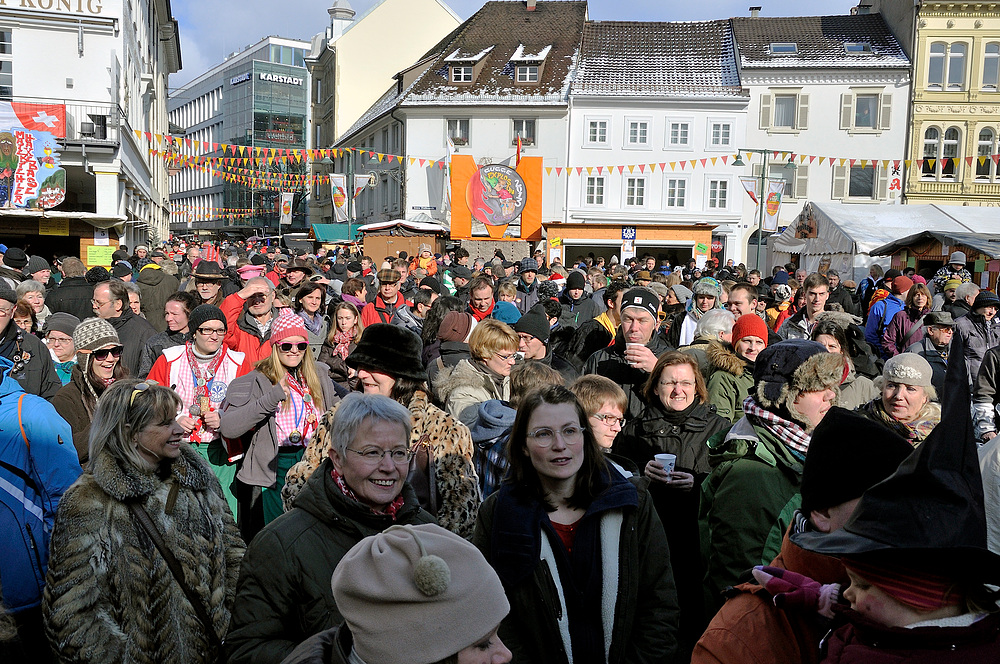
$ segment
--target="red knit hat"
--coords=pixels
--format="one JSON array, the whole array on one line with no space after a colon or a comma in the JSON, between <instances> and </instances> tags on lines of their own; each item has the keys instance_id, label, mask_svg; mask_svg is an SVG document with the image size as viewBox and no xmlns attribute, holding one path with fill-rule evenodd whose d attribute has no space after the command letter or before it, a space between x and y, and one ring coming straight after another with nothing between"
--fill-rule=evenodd
<instances>
[{"instance_id":1,"label":"red knit hat","mask_svg":"<svg viewBox=\"0 0 1000 664\"><path fill-rule=\"evenodd\" d=\"M755 314L747 314L740 317L733 326L732 335L732 343L734 344L741 339L745 337L752 336L757 337L763 340L766 348L768 337L768 329L765 321Z\"/></svg>"},{"instance_id":2,"label":"red knit hat","mask_svg":"<svg viewBox=\"0 0 1000 664\"><path fill-rule=\"evenodd\" d=\"M901 276L894 279L891 286L891 292L896 295L900 295L907 292L915 284L909 277Z\"/></svg>"},{"instance_id":3,"label":"red knit hat","mask_svg":"<svg viewBox=\"0 0 1000 664\"><path fill-rule=\"evenodd\" d=\"M271 329L270 340L272 344L277 344L289 337L296 336L300 336L307 340L309 337L301 317L287 309L282 309L280 314L272 324Z\"/></svg>"}]
</instances>

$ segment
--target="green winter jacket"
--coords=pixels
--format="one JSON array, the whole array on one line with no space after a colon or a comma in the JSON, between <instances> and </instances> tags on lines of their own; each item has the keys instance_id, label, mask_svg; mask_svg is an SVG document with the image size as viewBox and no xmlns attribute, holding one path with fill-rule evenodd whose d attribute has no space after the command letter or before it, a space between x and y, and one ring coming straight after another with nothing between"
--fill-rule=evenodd
<instances>
[{"instance_id":1,"label":"green winter jacket","mask_svg":"<svg viewBox=\"0 0 1000 664\"><path fill-rule=\"evenodd\" d=\"M743 403L753 385L753 364L737 355L732 347L713 341L706 350L706 356L713 369L707 385L709 402L716 407L718 415L734 423L743 417Z\"/></svg>"},{"instance_id":2,"label":"green winter jacket","mask_svg":"<svg viewBox=\"0 0 1000 664\"><path fill-rule=\"evenodd\" d=\"M780 551L782 537L792 520L793 511L801 505L799 491L803 466L776 436L764 427L752 424L745 416L730 429L714 436L708 441L710 462L714 468L702 484L699 520L703 553L706 557L706 607L710 616L723 603L722 590L750 579L749 570L756 565L768 565Z\"/></svg>"},{"instance_id":3,"label":"green winter jacket","mask_svg":"<svg viewBox=\"0 0 1000 664\"><path fill-rule=\"evenodd\" d=\"M346 553L363 538L380 532L393 525L434 523L433 518L420 508L415 494L408 483L403 488L404 504L394 522L389 516L376 514L367 507L344 496L331 476L332 462L327 458L312 475L295 500L293 509L269 524L255 537L243 559L229 631L224 645L229 664L280 664L300 642L313 635L340 624L344 619L336 607L330 585L334 569Z\"/></svg>"}]
</instances>

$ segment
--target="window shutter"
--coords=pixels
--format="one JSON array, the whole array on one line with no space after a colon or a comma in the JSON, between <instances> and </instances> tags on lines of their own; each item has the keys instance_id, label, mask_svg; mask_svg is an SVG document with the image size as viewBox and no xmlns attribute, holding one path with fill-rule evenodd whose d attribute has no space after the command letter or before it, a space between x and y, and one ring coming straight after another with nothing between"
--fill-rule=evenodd
<instances>
[{"instance_id":1,"label":"window shutter","mask_svg":"<svg viewBox=\"0 0 1000 664\"><path fill-rule=\"evenodd\" d=\"M881 103L879 119L879 127L883 130L890 130L891 106L891 94L881 94Z\"/></svg>"},{"instance_id":2,"label":"window shutter","mask_svg":"<svg viewBox=\"0 0 1000 664\"><path fill-rule=\"evenodd\" d=\"M772 97L771 93L761 94L760 104L759 128L763 130L769 129L771 126L771 117Z\"/></svg>"},{"instance_id":3,"label":"window shutter","mask_svg":"<svg viewBox=\"0 0 1000 664\"><path fill-rule=\"evenodd\" d=\"M841 95L841 104L840 127L841 130L850 130L852 127L852 118L854 102L854 97L852 93L845 93Z\"/></svg>"},{"instance_id":4,"label":"window shutter","mask_svg":"<svg viewBox=\"0 0 1000 664\"><path fill-rule=\"evenodd\" d=\"M877 192L877 200L888 200L888 186L889 174L888 169L879 167L878 171Z\"/></svg>"},{"instance_id":5,"label":"window shutter","mask_svg":"<svg viewBox=\"0 0 1000 664\"><path fill-rule=\"evenodd\" d=\"M796 199L807 199L807 180L809 167L804 165L799 165L795 172L794 193Z\"/></svg>"},{"instance_id":6,"label":"window shutter","mask_svg":"<svg viewBox=\"0 0 1000 664\"><path fill-rule=\"evenodd\" d=\"M846 166L835 166L833 170L833 183L832 198L835 200L843 200L846 196L847 174L847 170Z\"/></svg>"},{"instance_id":7,"label":"window shutter","mask_svg":"<svg viewBox=\"0 0 1000 664\"><path fill-rule=\"evenodd\" d=\"M799 94L797 100L797 108L796 129L801 130L807 129L808 125L808 115L809 95Z\"/></svg>"}]
</instances>

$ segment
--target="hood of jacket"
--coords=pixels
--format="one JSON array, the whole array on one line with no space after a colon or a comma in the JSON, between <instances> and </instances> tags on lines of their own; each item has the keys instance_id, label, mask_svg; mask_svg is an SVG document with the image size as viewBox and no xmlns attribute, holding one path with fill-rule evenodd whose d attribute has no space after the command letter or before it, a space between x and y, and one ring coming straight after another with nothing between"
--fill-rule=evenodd
<instances>
[{"instance_id":1,"label":"hood of jacket","mask_svg":"<svg viewBox=\"0 0 1000 664\"><path fill-rule=\"evenodd\" d=\"M90 460L90 470L96 483L110 496L119 501L126 501L140 498L153 493L162 482L155 472L147 472L132 467L115 457L106 449ZM175 482L194 491L202 491L209 487L214 476L206 462L186 444L180 446L180 456L170 464L170 474Z\"/></svg>"},{"instance_id":2,"label":"hood of jacket","mask_svg":"<svg viewBox=\"0 0 1000 664\"><path fill-rule=\"evenodd\" d=\"M0 356L0 375L2 375L2 381L0 381L0 400L12 394L16 394L24 391L23 387L13 378L9 375L9 371L13 366L13 362L6 357ZM14 325L12 321L9 325Z\"/></svg>"},{"instance_id":3,"label":"hood of jacket","mask_svg":"<svg viewBox=\"0 0 1000 664\"><path fill-rule=\"evenodd\" d=\"M750 365L747 361L739 357L731 346L714 340L709 342L705 351L707 359L716 369L725 371L735 376L742 376Z\"/></svg>"},{"instance_id":4,"label":"hood of jacket","mask_svg":"<svg viewBox=\"0 0 1000 664\"><path fill-rule=\"evenodd\" d=\"M166 274L156 263L149 263L141 268L135 282L146 285L153 286L159 285L166 278Z\"/></svg>"},{"instance_id":5,"label":"hood of jacket","mask_svg":"<svg viewBox=\"0 0 1000 664\"><path fill-rule=\"evenodd\" d=\"M116 332L119 331L129 323L136 316L126 302L121 315L117 317L107 319L108 322L115 328Z\"/></svg>"},{"instance_id":6,"label":"hood of jacket","mask_svg":"<svg viewBox=\"0 0 1000 664\"><path fill-rule=\"evenodd\" d=\"M333 527L345 528L345 521L378 531L382 531L397 522L404 523L408 522L407 518L420 509L418 500L414 491L408 482L404 482L402 493L405 505L399 510L395 521L388 515L376 514L367 506L344 495L338 487L331 474L333 463L328 456L313 473L295 498L294 507L305 510L319 520Z\"/></svg>"}]
</instances>

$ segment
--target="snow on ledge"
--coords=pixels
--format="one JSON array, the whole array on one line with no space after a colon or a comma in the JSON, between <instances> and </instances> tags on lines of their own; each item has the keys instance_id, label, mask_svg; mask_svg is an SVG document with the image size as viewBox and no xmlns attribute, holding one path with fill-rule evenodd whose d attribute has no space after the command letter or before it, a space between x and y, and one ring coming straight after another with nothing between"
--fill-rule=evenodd
<instances>
[{"instance_id":1,"label":"snow on ledge","mask_svg":"<svg viewBox=\"0 0 1000 664\"><path fill-rule=\"evenodd\" d=\"M552 45L549 45L544 48L537 54L525 53L523 44L519 44L519 45L510 59L511 62L521 62L540 61L544 60L552 49Z\"/></svg>"},{"instance_id":2,"label":"snow on ledge","mask_svg":"<svg viewBox=\"0 0 1000 664\"><path fill-rule=\"evenodd\" d=\"M460 55L461 49L457 49L443 60L446 62L469 62L467 61L477 62L487 55L493 50L494 46L490 46L477 54L466 56Z\"/></svg>"}]
</instances>

